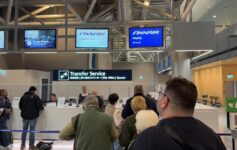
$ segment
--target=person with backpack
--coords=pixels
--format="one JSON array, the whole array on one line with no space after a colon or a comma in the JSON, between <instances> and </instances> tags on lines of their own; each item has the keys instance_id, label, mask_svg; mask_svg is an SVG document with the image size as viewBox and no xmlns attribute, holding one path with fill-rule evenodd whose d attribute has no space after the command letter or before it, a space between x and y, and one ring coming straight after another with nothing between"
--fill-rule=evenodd
<instances>
[{"instance_id":1,"label":"person with backpack","mask_svg":"<svg viewBox=\"0 0 237 150\"><path fill-rule=\"evenodd\" d=\"M29 89L29 91L25 92L25 93L21 98L19 103L19 107L21 111L21 116L23 120L23 130L26 131L28 130L28 127L30 127L30 131L32 131L34 131L37 123L37 119L39 116L39 112L44 109L43 104L41 100L37 94L35 94L36 89L37 90L35 86L31 86ZM34 144L35 142L35 134L31 132L30 132L29 141L29 150L35 150L36 148ZM21 141L21 150L24 150L25 148L26 138L27 132L22 132Z\"/></svg>"}]
</instances>

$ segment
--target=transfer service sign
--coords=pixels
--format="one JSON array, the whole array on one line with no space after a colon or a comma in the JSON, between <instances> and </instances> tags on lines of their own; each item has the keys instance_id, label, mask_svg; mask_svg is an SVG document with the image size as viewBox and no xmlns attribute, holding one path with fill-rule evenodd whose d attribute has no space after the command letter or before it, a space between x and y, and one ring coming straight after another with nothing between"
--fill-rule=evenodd
<instances>
[{"instance_id":1,"label":"transfer service sign","mask_svg":"<svg viewBox=\"0 0 237 150\"><path fill-rule=\"evenodd\" d=\"M54 70L53 73L53 80L56 81L131 81L132 79L132 70Z\"/></svg>"}]
</instances>

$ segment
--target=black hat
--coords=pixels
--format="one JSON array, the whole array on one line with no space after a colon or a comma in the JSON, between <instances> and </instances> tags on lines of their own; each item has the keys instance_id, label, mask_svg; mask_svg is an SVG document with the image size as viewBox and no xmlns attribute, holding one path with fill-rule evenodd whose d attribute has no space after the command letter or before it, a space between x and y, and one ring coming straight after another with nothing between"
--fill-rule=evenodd
<instances>
[{"instance_id":1,"label":"black hat","mask_svg":"<svg viewBox=\"0 0 237 150\"><path fill-rule=\"evenodd\" d=\"M37 90L35 86L31 86L29 89L29 91L34 92Z\"/></svg>"}]
</instances>

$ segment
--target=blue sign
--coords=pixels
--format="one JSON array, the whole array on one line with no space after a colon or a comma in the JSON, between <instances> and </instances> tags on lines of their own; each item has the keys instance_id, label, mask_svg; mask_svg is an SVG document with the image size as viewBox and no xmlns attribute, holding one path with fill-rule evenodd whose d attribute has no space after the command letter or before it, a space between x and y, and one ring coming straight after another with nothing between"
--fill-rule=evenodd
<instances>
[{"instance_id":1,"label":"blue sign","mask_svg":"<svg viewBox=\"0 0 237 150\"><path fill-rule=\"evenodd\" d=\"M132 81L132 70L54 70L53 73L53 80L56 81Z\"/></svg>"},{"instance_id":2,"label":"blue sign","mask_svg":"<svg viewBox=\"0 0 237 150\"><path fill-rule=\"evenodd\" d=\"M146 28L130 28L129 31L129 47L132 48L138 48L155 47L163 47L163 27L148 27Z\"/></svg>"},{"instance_id":3,"label":"blue sign","mask_svg":"<svg viewBox=\"0 0 237 150\"><path fill-rule=\"evenodd\" d=\"M56 48L56 30L54 29L42 29L40 30L25 30L24 41L24 48Z\"/></svg>"},{"instance_id":4,"label":"blue sign","mask_svg":"<svg viewBox=\"0 0 237 150\"><path fill-rule=\"evenodd\" d=\"M109 30L107 29L78 29L80 28L76 29L76 48L108 48L109 46Z\"/></svg>"},{"instance_id":5,"label":"blue sign","mask_svg":"<svg viewBox=\"0 0 237 150\"><path fill-rule=\"evenodd\" d=\"M0 49L3 49L4 47L4 31L0 31Z\"/></svg>"}]
</instances>

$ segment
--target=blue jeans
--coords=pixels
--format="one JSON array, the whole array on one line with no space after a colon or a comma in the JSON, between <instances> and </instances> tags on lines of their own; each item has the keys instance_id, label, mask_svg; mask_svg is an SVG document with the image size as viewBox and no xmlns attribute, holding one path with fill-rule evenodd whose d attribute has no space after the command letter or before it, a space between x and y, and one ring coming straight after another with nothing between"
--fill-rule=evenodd
<instances>
[{"instance_id":1,"label":"blue jeans","mask_svg":"<svg viewBox=\"0 0 237 150\"><path fill-rule=\"evenodd\" d=\"M34 131L36 126L37 120L38 119L29 120L23 119L23 129L24 131L28 130L29 125L30 127L30 131ZM29 141L29 145L30 147L34 146L35 140L35 133L30 132ZM26 140L26 138L27 132L23 132L21 138L21 146L25 146Z\"/></svg>"},{"instance_id":2,"label":"blue jeans","mask_svg":"<svg viewBox=\"0 0 237 150\"><path fill-rule=\"evenodd\" d=\"M6 147L11 144L10 136L10 132L0 132L0 145L4 147ZM7 130L8 130L7 123L6 122L4 123L0 123L0 129Z\"/></svg>"}]
</instances>

